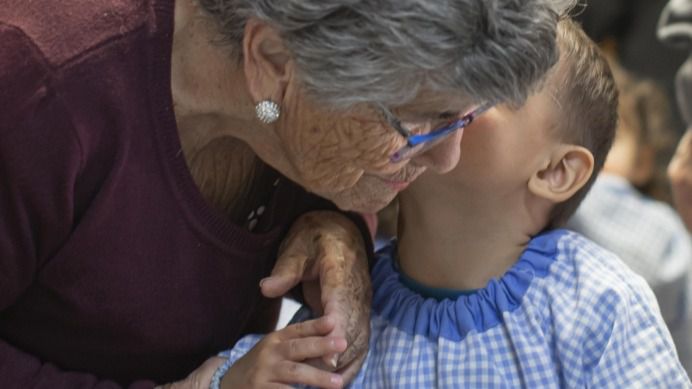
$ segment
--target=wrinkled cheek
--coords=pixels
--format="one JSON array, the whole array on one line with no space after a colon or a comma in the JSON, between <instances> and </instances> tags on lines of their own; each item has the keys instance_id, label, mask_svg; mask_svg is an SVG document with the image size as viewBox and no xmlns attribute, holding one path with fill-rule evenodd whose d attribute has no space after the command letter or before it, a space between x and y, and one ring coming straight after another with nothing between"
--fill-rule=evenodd
<instances>
[{"instance_id":1,"label":"wrinkled cheek","mask_svg":"<svg viewBox=\"0 0 692 389\"><path fill-rule=\"evenodd\" d=\"M380 172L384 170L391 170L393 164L390 161L391 156L405 144L405 140L397 133L392 130L388 130L380 126L369 131L365 132L363 137L359 145L359 149L362 154L362 159L367 171ZM404 165L399 163L395 170L398 170Z\"/></svg>"},{"instance_id":2,"label":"wrinkled cheek","mask_svg":"<svg viewBox=\"0 0 692 389\"><path fill-rule=\"evenodd\" d=\"M323 120L316 124L312 129L301 134L299 141L300 148L296 162L306 185L316 192L323 193L333 193L343 191L354 186L365 172L379 172L389 165L389 156L396 145L396 141L392 139L391 134L384 134L380 127L372 124L368 125L356 120L341 121L336 123L332 120Z\"/></svg>"},{"instance_id":3,"label":"wrinkled cheek","mask_svg":"<svg viewBox=\"0 0 692 389\"><path fill-rule=\"evenodd\" d=\"M367 213L373 213L377 212L386 206L395 197L397 192L378 183L371 177L364 177L353 187L334 195L332 200L342 209Z\"/></svg>"},{"instance_id":4,"label":"wrinkled cheek","mask_svg":"<svg viewBox=\"0 0 692 389\"><path fill-rule=\"evenodd\" d=\"M306 184L313 188L313 191L327 196L332 193L338 193L354 186L363 174L364 170L346 166L341 169L332 169L332 166L325 167L318 164L313 171L308 171L305 177Z\"/></svg>"}]
</instances>

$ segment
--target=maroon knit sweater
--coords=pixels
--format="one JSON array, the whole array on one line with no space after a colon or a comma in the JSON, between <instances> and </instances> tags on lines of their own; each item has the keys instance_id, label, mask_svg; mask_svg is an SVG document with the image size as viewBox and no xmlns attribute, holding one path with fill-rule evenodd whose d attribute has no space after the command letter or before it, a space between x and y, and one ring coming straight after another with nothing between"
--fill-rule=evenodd
<instances>
[{"instance_id":1,"label":"maroon knit sweater","mask_svg":"<svg viewBox=\"0 0 692 389\"><path fill-rule=\"evenodd\" d=\"M170 66L173 20L173 0L0 0L0 388L109 388L127 385L140 388L183 378L213 354L232 345L244 331L260 300L258 281L271 271L278 242L297 214L317 207L317 200L284 179L266 194L267 208L263 215L264 232L254 233L232 223L206 203L194 183L183 156L174 119L170 89Z\"/></svg>"}]
</instances>

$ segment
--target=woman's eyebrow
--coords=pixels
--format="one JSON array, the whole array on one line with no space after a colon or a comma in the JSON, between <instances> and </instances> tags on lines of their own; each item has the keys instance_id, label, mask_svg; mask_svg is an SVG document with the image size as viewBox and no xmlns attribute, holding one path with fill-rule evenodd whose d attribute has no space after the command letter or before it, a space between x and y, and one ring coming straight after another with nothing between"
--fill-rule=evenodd
<instances>
[{"instance_id":1,"label":"woman's eyebrow","mask_svg":"<svg viewBox=\"0 0 692 389\"><path fill-rule=\"evenodd\" d=\"M438 113L435 115L439 118L446 119L450 119L461 115L463 113L460 111L445 111L443 112Z\"/></svg>"},{"instance_id":2,"label":"woman's eyebrow","mask_svg":"<svg viewBox=\"0 0 692 389\"><path fill-rule=\"evenodd\" d=\"M413 110L409 111L409 115L429 119L444 119L456 117L462 114L461 110L449 110L441 112L439 111L417 111Z\"/></svg>"}]
</instances>

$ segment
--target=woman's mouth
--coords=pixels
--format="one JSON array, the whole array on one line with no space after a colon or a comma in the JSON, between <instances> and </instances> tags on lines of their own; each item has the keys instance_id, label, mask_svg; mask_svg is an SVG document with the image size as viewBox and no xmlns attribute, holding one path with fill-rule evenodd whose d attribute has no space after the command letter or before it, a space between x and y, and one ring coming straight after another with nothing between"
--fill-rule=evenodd
<instances>
[{"instance_id":1,"label":"woman's mouth","mask_svg":"<svg viewBox=\"0 0 692 389\"><path fill-rule=\"evenodd\" d=\"M404 174L398 174L393 176L385 177L377 177L384 182L387 186L396 191L402 191L408 187L425 169L421 169L419 170L409 171Z\"/></svg>"},{"instance_id":2,"label":"woman's mouth","mask_svg":"<svg viewBox=\"0 0 692 389\"><path fill-rule=\"evenodd\" d=\"M394 190L397 191L403 191L407 187L410 185L411 181L395 181L383 179L383 180L386 184L388 186Z\"/></svg>"}]
</instances>

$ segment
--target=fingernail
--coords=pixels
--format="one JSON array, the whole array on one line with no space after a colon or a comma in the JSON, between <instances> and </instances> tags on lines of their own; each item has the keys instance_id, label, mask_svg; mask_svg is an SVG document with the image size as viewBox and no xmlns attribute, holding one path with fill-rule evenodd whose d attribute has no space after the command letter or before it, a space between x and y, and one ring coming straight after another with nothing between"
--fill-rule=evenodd
<instances>
[{"instance_id":1,"label":"fingernail","mask_svg":"<svg viewBox=\"0 0 692 389\"><path fill-rule=\"evenodd\" d=\"M337 368L338 360L338 355L334 355L330 360L330 364L333 368Z\"/></svg>"},{"instance_id":2,"label":"fingernail","mask_svg":"<svg viewBox=\"0 0 692 389\"><path fill-rule=\"evenodd\" d=\"M262 287L265 282L271 278L272 277L266 277L262 279L261 279L259 283L260 288Z\"/></svg>"},{"instance_id":3,"label":"fingernail","mask_svg":"<svg viewBox=\"0 0 692 389\"><path fill-rule=\"evenodd\" d=\"M337 385L340 387L342 384L342 377L339 375L332 375L330 378L330 382L335 385Z\"/></svg>"}]
</instances>

